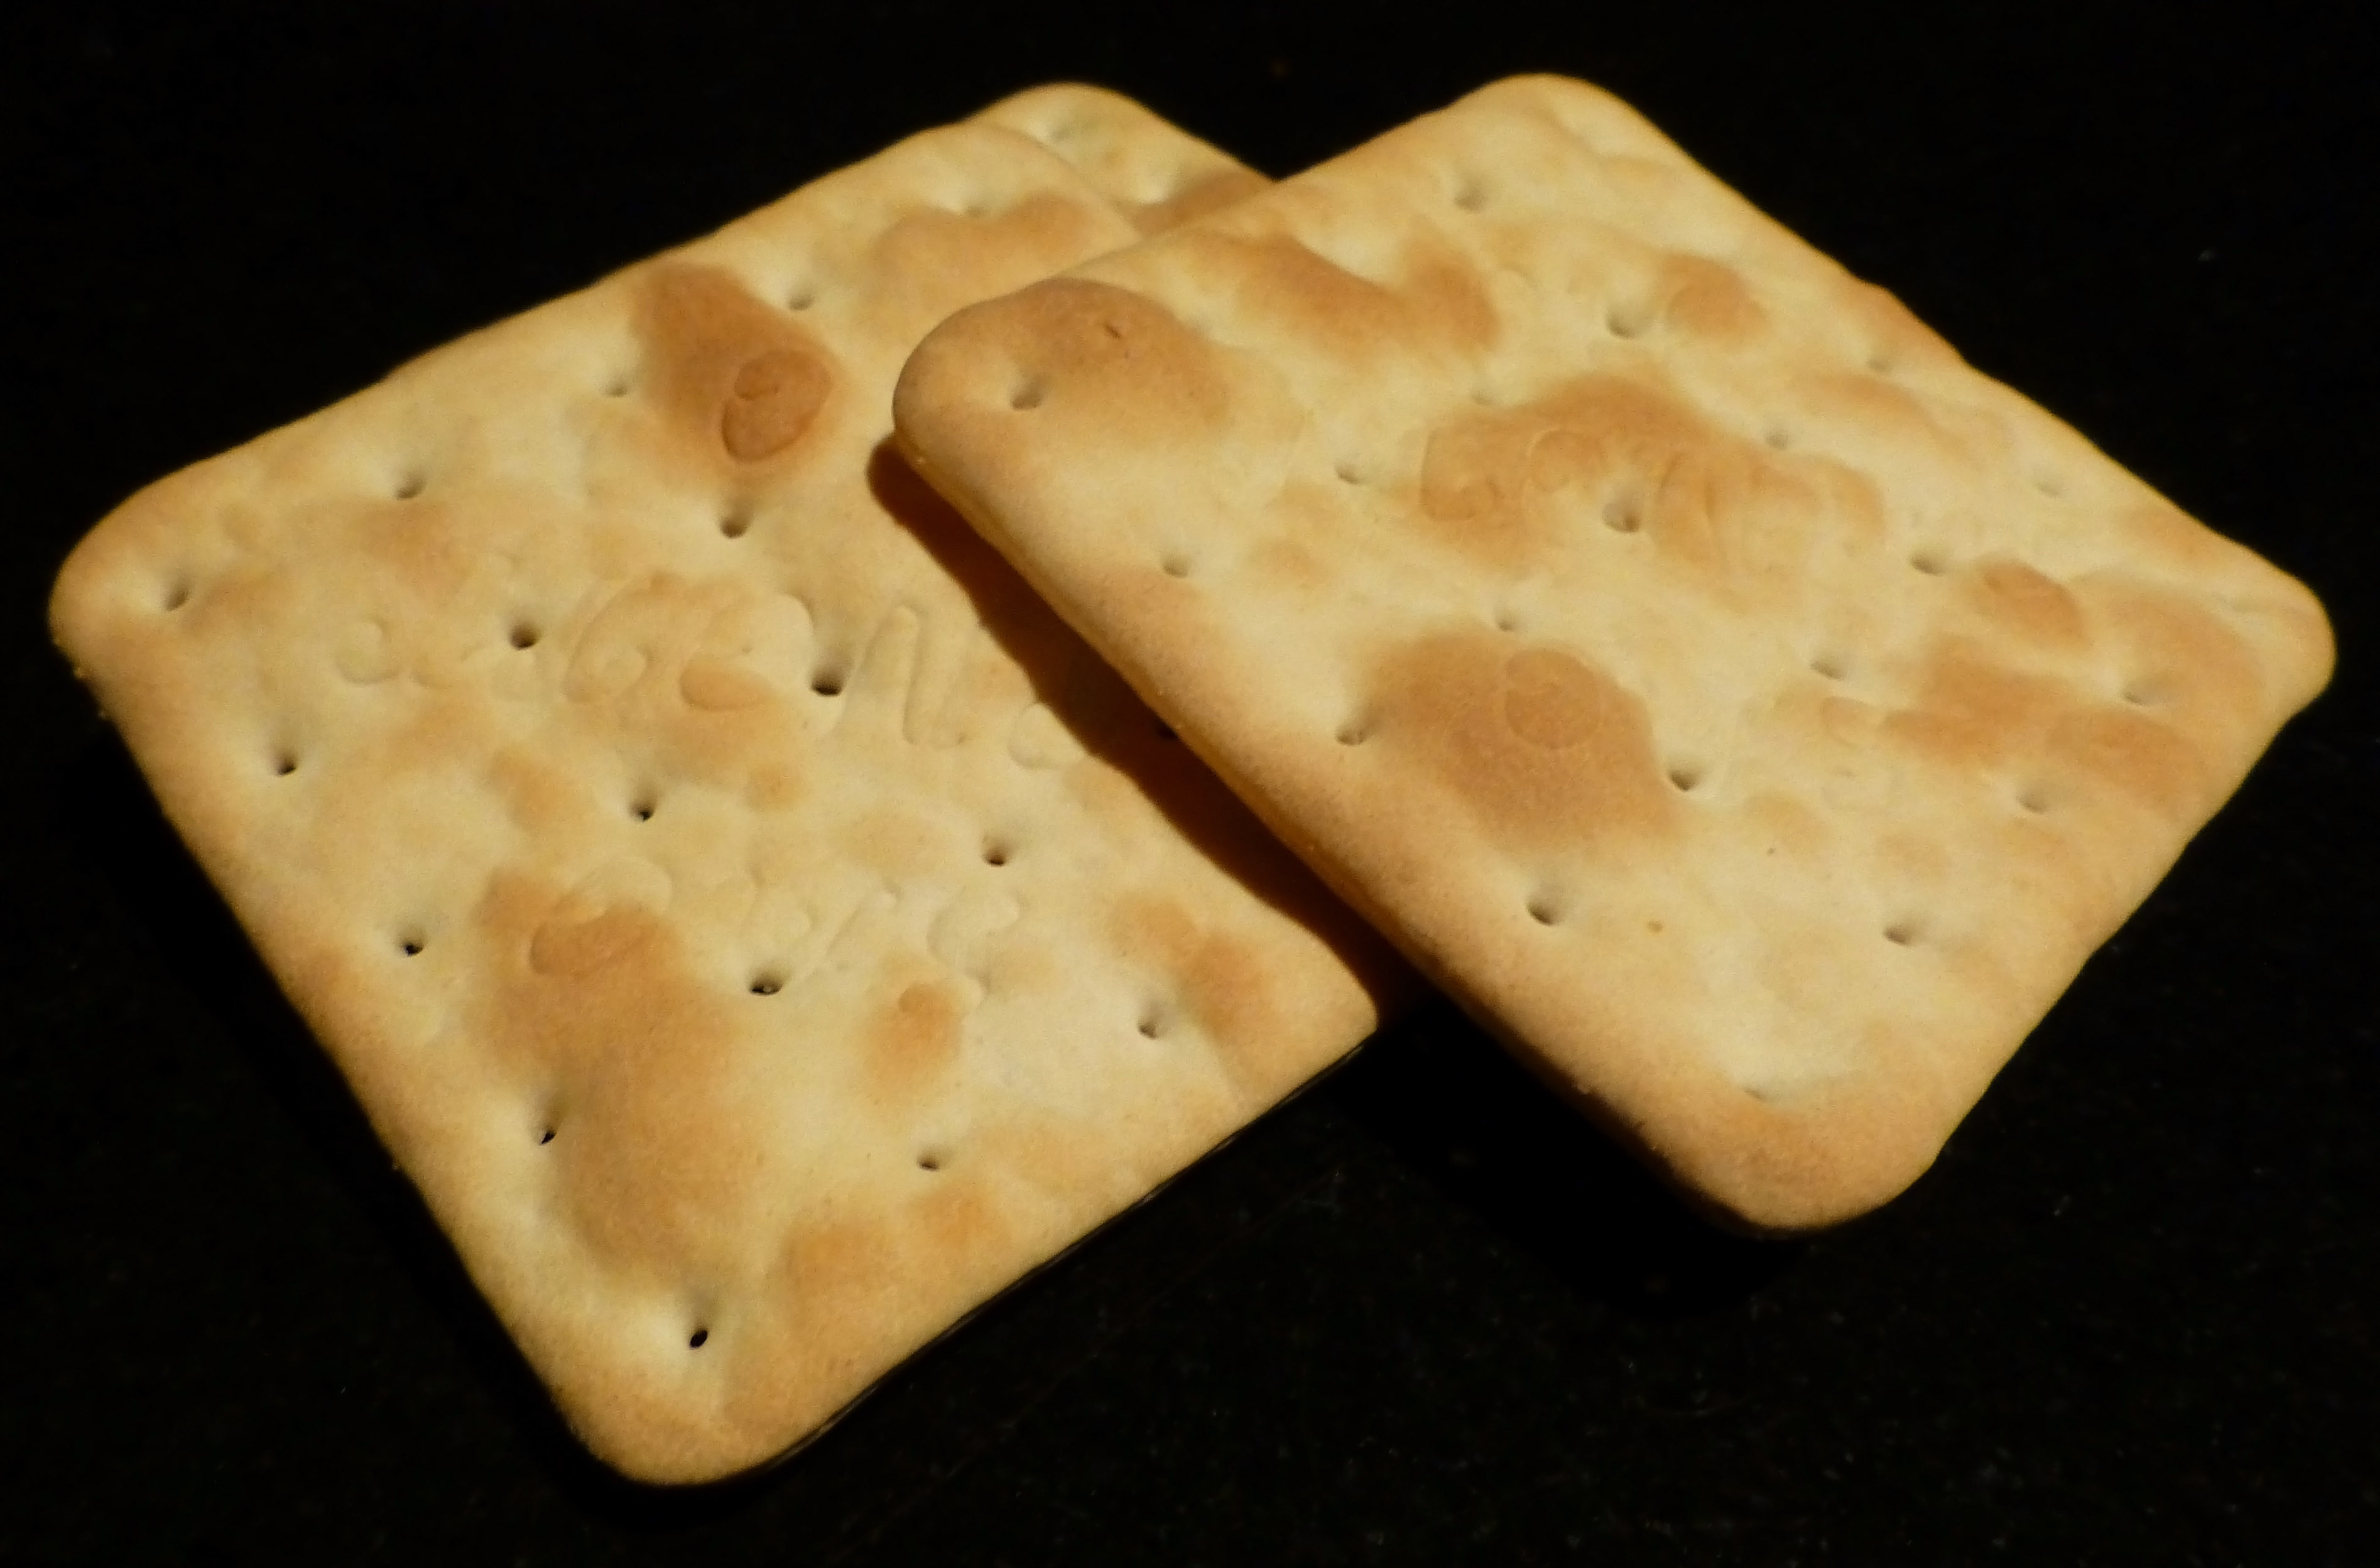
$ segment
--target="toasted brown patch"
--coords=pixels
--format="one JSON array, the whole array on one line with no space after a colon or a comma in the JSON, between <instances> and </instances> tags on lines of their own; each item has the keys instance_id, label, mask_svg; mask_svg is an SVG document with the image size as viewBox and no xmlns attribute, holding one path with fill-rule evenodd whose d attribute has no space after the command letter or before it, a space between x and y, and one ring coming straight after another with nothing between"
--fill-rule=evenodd
<instances>
[{"instance_id":1,"label":"toasted brown patch","mask_svg":"<svg viewBox=\"0 0 2380 1568\"><path fill-rule=\"evenodd\" d=\"M872 1097L880 1105L913 1100L939 1076L948 1071L959 1054L966 1003L949 982L917 981L904 986L890 1007L879 1014L868 1031L866 1055Z\"/></svg>"},{"instance_id":2,"label":"toasted brown patch","mask_svg":"<svg viewBox=\"0 0 2380 1568\"><path fill-rule=\"evenodd\" d=\"M1680 807L1657 759L1643 703L1563 649L1512 649L1509 639L1466 629L1419 638L1383 661L1371 677L1376 743L1413 761L1465 805L1495 842L1509 847L1585 839L1603 843L1658 840L1677 829Z\"/></svg>"},{"instance_id":3,"label":"toasted brown patch","mask_svg":"<svg viewBox=\"0 0 2380 1568\"><path fill-rule=\"evenodd\" d=\"M542 1119L569 1219L591 1247L666 1277L712 1267L719 1254L718 1216L737 1212L769 1162L766 1145L736 1104L736 1030L730 999L695 979L662 911L640 900L634 878L567 894L506 874L498 878L476 916L476 940L499 956L472 1007L473 1035L525 1079L533 1098L550 1108Z\"/></svg>"},{"instance_id":4,"label":"toasted brown patch","mask_svg":"<svg viewBox=\"0 0 2380 1568\"><path fill-rule=\"evenodd\" d=\"M772 309L719 268L673 261L648 269L639 292L637 326L653 393L688 440L719 451L741 464L778 457L806 435L832 394L836 379L831 356L820 344L783 312Z\"/></svg>"},{"instance_id":5,"label":"toasted brown patch","mask_svg":"<svg viewBox=\"0 0 2380 1568\"><path fill-rule=\"evenodd\" d=\"M1672 253L1662 258L1658 292L1663 296L1662 315L1669 323L1682 330L1733 344L1753 337L1767 325L1767 314L1755 298L1742 272L1714 259L1684 253Z\"/></svg>"}]
</instances>

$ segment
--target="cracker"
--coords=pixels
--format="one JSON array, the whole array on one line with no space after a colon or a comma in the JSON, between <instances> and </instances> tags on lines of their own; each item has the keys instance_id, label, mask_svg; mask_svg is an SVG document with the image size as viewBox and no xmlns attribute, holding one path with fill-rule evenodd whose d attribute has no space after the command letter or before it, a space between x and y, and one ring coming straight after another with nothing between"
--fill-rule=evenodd
<instances>
[{"instance_id":1,"label":"cracker","mask_svg":"<svg viewBox=\"0 0 2380 1568\"><path fill-rule=\"evenodd\" d=\"M2133 909L2331 667L2325 615L2301 585L2190 519L2036 405L1973 370L1883 291L1858 282L1730 192L1614 98L1558 78L1500 83L1223 212L953 319L920 346L896 392L896 426L917 463L1302 856L1527 1060L1690 1189L1755 1228L1806 1228L1867 1210L1912 1181L2092 951Z\"/></svg>"},{"instance_id":2,"label":"cracker","mask_svg":"<svg viewBox=\"0 0 2380 1568\"><path fill-rule=\"evenodd\" d=\"M1010 127L969 124L928 132L672 253L433 353L352 399L149 488L101 524L67 562L53 601L55 633L118 727L164 808L321 1040L569 1421L599 1454L633 1477L686 1482L755 1465L819 1427L904 1357L1205 1152L1366 1035L1395 964L887 449L890 388L908 347L947 312L1135 239L1137 228L1067 163ZM1122 145L1190 164L1220 157L1120 100L1096 99Z\"/></svg>"},{"instance_id":3,"label":"cracker","mask_svg":"<svg viewBox=\"0 0 2380 1568\"><path fill-rule=\"evenodd\" d=\"M1082 84L1059 83L1026 90L980 112L974 119L1026 133L1065 160L1144 234L1155 234L1264 189L1270 182L1213 147L1191 138L1134 101L1109 90Z\"/></svg>"}]
</instances>

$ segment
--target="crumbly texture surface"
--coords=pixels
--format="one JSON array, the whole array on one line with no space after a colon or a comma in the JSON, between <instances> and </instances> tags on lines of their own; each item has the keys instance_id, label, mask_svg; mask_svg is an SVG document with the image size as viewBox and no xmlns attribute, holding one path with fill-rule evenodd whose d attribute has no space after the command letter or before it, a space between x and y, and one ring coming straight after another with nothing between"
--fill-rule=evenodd
<instances>
[{"instance_id":1,"label":"crumbly texture surface","mask_svg":"<svg viewBox=\"0 0 2380 1568\"><path fill-rule=\"evenodd\" d=\"M978 1304L1140 1197L1366 1036L1401 969L888 448L890 392L905 353L944 314L1136 238L1137 226L1062 157L1002 124L931 130L692 245L427 356L356 397L143 490L81 543L56 585L53 626L157 792L577 1431L628 1475L680 1482L728 1474L778 1454ZM1229 161L1113 95L1065 89L993 113L1087 116L1147 195L1185 172L1209 183Z\"/></svg>"},{"instance_id":2,"label":"crumbly texture surface","mask_svg":"<svg viewBox=\"0 0 2380 1568\"><path fill-rule=\"evenodd\" d=\"M2092 952L2134 908L2332 665L2326 619L2302 585L2187 517L2048 413L1970 368L1903 308L1757 212L1613 97L1557 78L1498 84L1225 211L953 319L921 345L895 394L900 438L918 465L1295 849L1533 1065L1697 1194L1755 1228L1807 1228L1866 1210L1911 1182Z\"/></svg>"}]
</instances>

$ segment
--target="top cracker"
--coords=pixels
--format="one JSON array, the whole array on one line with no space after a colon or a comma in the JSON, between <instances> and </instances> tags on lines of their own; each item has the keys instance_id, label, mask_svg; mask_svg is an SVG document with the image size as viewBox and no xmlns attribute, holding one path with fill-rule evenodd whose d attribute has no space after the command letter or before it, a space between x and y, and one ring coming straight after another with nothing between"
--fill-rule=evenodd
<instances>
[{"instance_id":1,"label":"top cracker","mask_svg":"<svg viewBox=\"0 0 2380 1568\"><path fill-rule=\"evenodd\" d=\"M1490 87L1224 212L953 319L919 347L896 393L896 427L914 461L1298 852L1524 1056L1685 1185L1756 1228L1803 1228L1861 1212L1911 1182L2092 951L2133 909L2331 666L2325 618L2301 585L2188 518L2035 404L1971 368L1901 308L1757 212L1612 97L1573 81L1524 78Z\"/></svg>"},{"instance_id":2,"label":"top cracker","mask_svg":"<svg viewBox=\"0 0 2380 1568\"><path fill-rule=\"evenodd\" d=\"M1257 177L1123 99L1073 88L1037 91L830 175L712 235L427 356L356 397L149 488L100 525L67 563L53 625L188 841L576 1429L610 1462L645 1479L696 1480L754 1465L816 1429L903 1357L1202 1153L1370 1031L1369 932L1333 901L885 446L894 375L915 341L948 312L1138 238L1135 215Z\"/></svg>"}]
</instances>

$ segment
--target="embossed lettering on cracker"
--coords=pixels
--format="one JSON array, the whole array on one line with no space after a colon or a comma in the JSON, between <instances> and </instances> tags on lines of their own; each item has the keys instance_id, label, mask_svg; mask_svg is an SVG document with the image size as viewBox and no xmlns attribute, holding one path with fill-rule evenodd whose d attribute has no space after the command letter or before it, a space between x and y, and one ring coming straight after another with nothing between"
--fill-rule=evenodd
<instances>
[{"instance_id":1,"label":"embossed lettering on cracker","mask_svg":"<svg viewBox=\"0 0 2380 1568\"><path fill-rule=\"evenodd\" d=\"M1063 88L1033 92L832 175L706 239L428 356L357 397L144 490L83 541L56 586L53 624L157 792L576 1429L608 1461L641 1478L700 1480L761 1463L816 1429L915 1348L1196 1158L1366 1036L1399 966L889 451L889 396L903 356L947 312L1135 239L1148 215L1245 190L1255 175L1121 98Z\"/></svg>"},{"instance_id":2,"label":"embossed lettering on cracker","mask_svg":"<svg viewBox=\"0 0 2380 1568\"><path fill-rule=\"evenodd\" d=\"M1691 1190L1756 1228L1814 1227L1874 1207L1912 1181L2095 947L2125 919L2331 667L2328 624L2303 586L2189 518L2041 408L1971 368L1887 294L1854 279L1727 189L1617 99L1559 78L1500 83L1235 207L953 319L919 347L895 395L900 440L923 470L1295 850L1544 1075Z\"/></svg>"}]
</instances>

